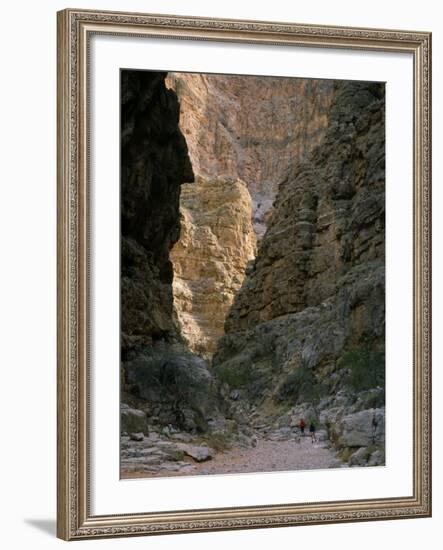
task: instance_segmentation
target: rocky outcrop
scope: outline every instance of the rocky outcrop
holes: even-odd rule
[[[333,82],[327,81],[287,78],[200,74],[170,73],[165,81],[168,86],[175,90],[180,101],[180,128],[185,136],[197,181],[181,191],[181,236],[171,255],[174,266],[174,303],[181,331],[191,350],[205,357],[210,357],[216,349],[218,339],[223,335],[225,318],[245,277],[245,268],[255,255],[255,241],[263,237],[278,187],[292,163],[300,161],[320,142],[326,128],[333,89]]]
[[[352,289],[353,293],[347,297],[355,319],[354,325],[364,331],[364,314],[357,306],[363,301],[368,302],[369,294],[374,294],[373,305],[384,303],[384,139],[383,88],[379,85],[345,83],[337,85],[335,102],[330,115],[330,127],[321,146],[317,148],[308,161],[296,165],[280,187],[269,229],[262,242],[257,260],[227,320],[227,331],[249,328],[260,322],[301,311],[308,307],[316,306],[339,293],[346,294]],[[368,333],[378,332],[375,321]],[[378,314],[385,311],[379,308]]]
[[[186,138],[195,173],[209,179],[219,177],[244,181],[250,192],[253,204],[254,227],[259,239],[263,236],[266,226],[266,221],[280,182],[284,178],[288,166],[303,159],[321,140],[327,126],[329,109],[333,93],[333,81],[275,77],[228,75],[169,73],[166,84],[175,90],[180,101],[180,126]]]
[[[305,96],[299,107],[288,79],[250,79],[249,94],[240,77],[220,77],[216,85],[201,75],[189,75],[173,84],[182,100],[182,129],[187,134],[197,176],[193,185],[182,185],[194,178],[179,122],[179,106],[176,94],[165,87],[165,73],[122,71],[122,212],[121,216],[122,386],[122,465],[125,472],[191,473],[220,450],[231,446],[258,449],[265,438],[278,443],[293,441],[300,416],[319,427],[319,446],[326,451],[333,442],[343,461],[352,466],[383,464],[384,451],[384,87],[378,84],[305,82]],[[300,116],[278,127],[270,104],[271,91],[275,94],[277,112]],[[195,132],[205,119],[215,127]],[[252,219],[260,241],[256,253]],[[186,98],[194,98],[193,111],[186,109]],[[310,97],[308,85],[318,86]],[[211,366],[208,360],[216,349]]]
[[[121,428],[121,432],[132,433],[140,433],[149,435],[148,420],[147,416],[145,412],[131,407],[125,403],[121,403],[120,408]]]
[[[256,239],[251,220],[251,199],[247,188],[241,180],[209,179],[198,177],[194,184],[182,186],[181,203],[181,232],[180,239],[171,251],[171,258],[174,268],[174,279],[173,283],[174,303],[181,332],[187,343],[190,350],[204,357],[210,357],[215,350],[219,338],[223,335],[225,318],[243,281],[247,264],[255,257]]]
[[[340,447],[366,447],[371,445],[383,443],[385,432],[384,424],[385,414],[383,409],[369,409],[358,412],[345,415],[341,420],[338,426],[339,430],[332,435]]]
[[[179,426],[186,431],[197,433],[216,427],[221,416],[218,412],[214,381],[206,362],[188,351],[177,324],[173,306],[173,270],[169,252],[180,236],[180,215],[179,208],[180,190],[183,183],[192,182],[194,178],[184,138],[179,128],[179,105],[175,92],[165,87],[166,73],[122,70],[121,87],[121,304],[122,399],[129,408],[123,407],[121,413],[122,431],[147,434],[151,427],[158,431],[169,425]]]
[[[156,346],[144,349],[125,362],[125,371],[127,386],[138,400],[138,407],[146,413],[149,418],[150,425],[158,429],[170,425],[190,433],[205,432],[208,428],[208,418],[216,415],[217,393],[215,382],[205,361],[192,353],[184,349],[182,345],[157,344]]]
[[[135,347],[151,345],[160,340],[177,340],[178,332],[173,320],[172,267],[169,257],[170,250],[179,237],[180,231],[179,206],[180,188],[183,182],[193,182],[193,174],[184,138],[179,128],[179,105],[175,92],[165,87],[166,73],[124,70],[121,74],[121,298],[122,309],[121,334],[123,356]]]
[[[203,462],[211,459],[214,454],[214,450],[207,446],[199,445],[201,446],[195,445],[191,445],[183,443],[184,444],[178,444],[178,448],[182,450],[186,455],[190,457],[196,462]]]
[[[240,389],[244,396],[268,411],[277,406],[280,416],[284,408],[304,403],[316,404],[316,417],[330,406],[321,400],[343,390],[352,401],[362,391],[379,386],[384,388],[384,276],[384,183],[384,86],[377,84],[336,82],[328,129],[322,142],[305,161],[294,165],[280,186],[267,232],[261,242],[257,256],[227,318],[224,336],[214,357],[214,368],[221,378]],[[345,409],[337,418],[346,434],[347,417]],[[337,445],[346,446],[349,441],[343,438]],[[367,373],[377,373],[371,380]]]

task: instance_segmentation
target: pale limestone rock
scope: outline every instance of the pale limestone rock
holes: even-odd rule
[[[215,350],[219,338],[223,335],[225,318],[243,281],[247,264],[255,257],[256,247],[256,239],[251,220],[251,202],[248,190],[241,180],[209,179],[198,177],[194,184],[182,186],[181,205],[181,232],[180,239],[171,251],[171,258],[174,268],[174,279],[173,284],[174,304],[182,335],[186,340],[190,350],[203,356],[210,357]]]
[[[206,446],[202,446],[185,444],[179,444],[179,448],[187,455],[197,462],[203,462],[212,458],[214,454],[214,450]]]
[[[254,76],[169,73],[165,84],[175,90],[180,102],[180,127],[186,139],[194,173],[209,178],[219,176],[245,180],[252,198],[254,227],[260,239],[264,234],[279,183],[284,177],[288,166],[303,159],[321,141],[328,123],[328,115],[333,93],[333,82],[329,80],[318,80]]]

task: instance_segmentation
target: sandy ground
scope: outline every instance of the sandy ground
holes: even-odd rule
[[[122,478],[153,477],[164,477],[185,475],[243,473],[317,469],[324,469],[336,467],[340,467],[340,461],[336,458],[336,454],[322,443],[311,443],[310,437],[306,436],[298,443],[294,441],[274,441],[259,439],[255,448],[238,448],[218,453],[210,460],[200,463],[196,463],[190,458],[189,463],[193,466],[192,471],[180,472],[159,472],[155,473],[137,472],[122,472]]]

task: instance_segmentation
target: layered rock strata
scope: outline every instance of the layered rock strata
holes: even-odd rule
[[[177,92],[180,103],[180,127],[186,138],[197,182],[182,193],[181,204],[182,233],[179,242],[175,245],[171,258],[174,265],[174,303],[181,331],[192,350],[205,357],[212,355],[223,332],[224,321],[235,294],[244,282],[246,264],[253,258],[256,237],[259,241],[264,234],[279,183],[285,176],[290,165],[301,160],[320,142],[326,128],[333,89],[332,81],[271,77],[170,73],[165,83]]]
[[[214,367],[219,376],[238,388],[247,399],[262,408],[262,415],[272,417],[270,410],[287,421],[298,414],[314,417],[326,427],[339,448],[366,448],[368,442],[382,449],[384,433],[384,373],[385,257],[384,246],[385,206],[384,85],[340,81],[335,88],[328,129],[322,142],[305,161],[294,165],[280,186],[267,232],[261,242],[257,257],[236,299],[225,324],[226,332],[214,357]],[[365,426],[366,435],[357,442],[347,435],[353,425]]]
[[[181,196],[181,236],[170,254],[174,267],[174,279],[173,284],[174,302],[182,334],[190,350],[209,358],[215,350],[218,339],[223,335],[225,318],[243,281],[247,264],[254,259],[256,250],[256,239],[251,220],[251,199],[247,188],[243,181],[218,178],[207,179],[199,176],[193,184],[183,186]]]
[[[188,351],[177,326],[173,305],[173,270],[169,252],[180,235],[179,197],[182,184],[194,180],[185,140],[179,128],[179,105],[175,92],[165,87],[165,73],[127,70],[121,73],[121,335],[122,381],[122,426],[147,432],[150,427],[157,430],[172,424],[190,432],[201,432],[224,424],[217,407],[215,384],[206,362]],[[137,414],[130,414],[127,410],[137,410]]]
[[[185,136],[195,173],[208,179],[218,177],[244,181],[250,192],[253,204],[253,219],[258,238],[262,237],[266,228],[266,219],[276,194],[280,181],[284,178],[288,166],[303,159],[321,140],[328,123],[328,114],[333,92],[333,81],[275,77],[230,75],[169,73],[166,84],[175,90],[179,98],[181,111],[180,126]]]

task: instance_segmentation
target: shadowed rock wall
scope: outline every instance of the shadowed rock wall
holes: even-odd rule
[[[264,416],[274,409],[285,413],[279,422],[288,425],[300,415],[313,416],[330,430],[330,437],[338,446],[359,445],[346,434],[346,427],[364,424],[366,431],[360,445],[381,444],[384,438],[385,236],[385,159],[384,85],[375,83],[337,82],[327,131],[322,142],[304,162],[294,164],[279,189],[267,231],[260,244],[257,256],[227,318],[225,332],[213,360],[214,368],[220,378],[237,387],[247,399],[261,407]],[[348,416],[359,413],[358,422]]]
[[[197,433],[224,428],[223,419],[217,409],[217,399],[215,383],[206,362],[189,351],[180,333],[173,305],[173,270],[169,252],[180,236],[180,218],[179,203],[182,183],[193,181],[194,177],[184,138],[179,127],[179,104],[175,92],[165,87],[165,73],[129,70],[121,72],[121,347],[122,365],[121,422],[122,432],[137,431],[142,433],[133,435],[142,440],[149,432],[158,433],[173,426],[175,430]],[[132,460],[136,458],[130,453],[125,459]],[[146,457],[141,457],[142,466]]]
[[[121,76],[121,291],[122,316],[121,325],[123,354],[137,346],[145,346],[159,340],[176,340],[178,332],[173,319],[173,302],[172,289],[173,271],[169,256],[170,250],[179,237],[180,231],[179,202],[181,184],[185,182],[192,182],[194,178],[185,140],[179,128],[179,105],[175,92],[165,87],[165,74],[145,71],[122,71]]]

